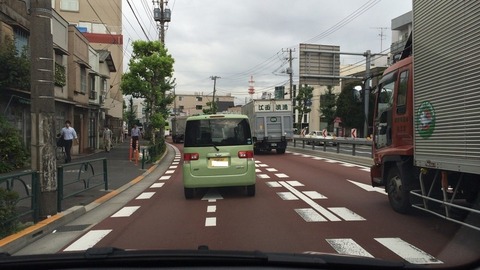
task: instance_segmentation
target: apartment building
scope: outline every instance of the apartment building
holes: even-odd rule
[[[176,94],[176,97],[173,103],[169,106],[173,114],[190,116],[189,115],[203,114],[203,109],[207,109],[211,107],[207,103],[213,102],[213,95],[204,95],[201,91],[193,94]],[[225,95],[215,95],[215,100],[217,107],[217,112],[228,112],[228,108],[234,107],[234,97],[230,94]]]
[[[52,0],[53,7],[58,13],[62,17],[70,24],[75,25],[95,51],[104,51],[101,55],[102,61],[106,61],[111,69],[107,84],[104,80],[99,91],[99,97],[105,114],[105,118],[101,124],[108,124],[112,129],[115,134],[120,133],[123,125],[123,95],[120,89],[120,83],[123,72],[123,46],[122,23],[122,0],[82,1],[84,0]]]
[[[79,136],[79,145],[74,146],[72,150],[74,154],[88,152],[100,148],[99,134],[103,125],[105,111],[103,107],[102,97],[99,93],[106,89],[112,74],[116,69],[109,50],[96,50],[76,26],[72,25],[52,9],[51,32],[53,40],[52,57],[53,61],[52,66],[55,103],[55,130],[59,132],[65,121],[70,119]],[[36,40],[30,40],[30,23],[25,4],[20,1],[12,0],[5,0],[0,7],[0,46],[4,46],[7,39],[13,40],[18,53],[35,45]],[[0,108],[5,118],[17,128],[22,136],[26,146],[30,147],[31,135],[31,89],[27,87],[6,86],[0,90]]]

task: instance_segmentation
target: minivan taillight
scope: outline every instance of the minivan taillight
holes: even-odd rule
[[[188,163],[192,160],[198,160],[199,158],[199,154],[197,153],[184,153],[184,163]]]
[[[254,157],[254,152],[252,151],[239,151],[238,153],[238,157],[241,158],[253,159]]]

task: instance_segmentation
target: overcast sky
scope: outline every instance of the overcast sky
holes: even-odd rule
[[[284,70],[288,67],[288,49],[294,50],[293,57],[294,84],[298,83],[298,47],[300,43],[339,45],[342,52],[364,52],[369,49],[374,53],[388,49],[391,42],[391,20],[411,10],[411,0],[339,0],[335,1],[319,0],[244,0],[240,1],[224,0],[169,0],[167,7],[173,12],[165,37],[165,44],[175,60],[174,73],[177,82],[176,93],[187,94],[198,92],[208,95],[213,94],[213,81],[210,76],[218,76],[216,87],[217,94],[224,95],[230,93],[236,97],[235,104],[242,104],[248,95],[249,81],[252,75],[255,82],[255,98],[264,91],[273,92],[274,86],[283,85],[290,79]],[[128,60],[132,52],[131,43],[135,40],[158,40],[158,31],[153,20],[153,5],[151,0],[123,0],[124,70],[128,69]],[[358,63],[364,57],[341,56],[341,64]],[[383,31],[383,41],[380,35]]]

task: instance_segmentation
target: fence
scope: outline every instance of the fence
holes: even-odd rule
[[[8,192],[14,192],[19,196],[9,197],[14,200],[9,202],[8,198],[1,198],[6,200],[0,205],[0,207],[12,208],[10,209],[4,209],[1,214],[0,226],[5,229],[10,224],[16,224],[21,218],[25,217],[30,221],[38,222],[39,218],[39,206],[38,204],[40,193],[39,179],[38,172],[34,171],[28,171],[26,172],[16,173],[4,175],[0,177],[0,187]]]
[[[354,157],[356,154],[356,147],[360,145],[364,145],[371,146],[373,144],[371,140],[361,139],[356,139],[350,138],[352,139],[340,138],[331,139],[319,138],[313,138],[299,137],[295,136],[293,139],[293,146],[296,147],[298,142],[302,143],[302,148],[305,148],[306,145],[311,144],[312,150],[315,150],[316,146],[321,145],[320,147],[322,147],[324,152],[328,151],[327,150],[327,146],[330,145],[336,147],[336,153],[340,153],[341,146],[349,145],[351,148],[351,153]]]
[[[98,159],[87,160],[80,162],[63,164],[63,165],[57,167],[58,182],[57,201],[57,211],[62,212],[62,200],[76,195],[83,192],[94,188],[103,185],[105,190],[108,190],[108,183],[107,162],[107,158],[100,158]]]

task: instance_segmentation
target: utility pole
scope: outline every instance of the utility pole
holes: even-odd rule
[[[157,25],[159,32],[159,39],[163,45],[165,42],[165,37],[166,23],[170,22],[171,20],[171,11],[165,6],[168,4],[168,0],[153,0],[154,10],[154,19],[157,23]]]
[[[369,105],[369,98],[371,79],[370,69],[371,63],[371,51],[367,50],[364,55],[366,58],[366,65],[365,78],[366,78],[365,82],[364,99],[364,119],[365,117],[364,124],[364,138],[367,138],[368,134],[368,125]]]
[[[213,96],[212,105],[212,110],[213,114],[216,114],[216,108],[217,110],[216,105],[215,99],[216,87],[216,80],[222,77],[215,76],[211,76],[211,79],[214,80]]]
[[[31,75],[31,169],[39,172],[39,183],[41,188],[40,201],[40,217],[43,218],[56,213],[57,181],[55,150],[55,141],[56,137],[55,124],[55,107],[53,73],[54,62],[53,57],[53,39],[51,29],[52,8],[51,0],[39,0],[35,1],[26,1],[27,9],[30,10],[30,38],[31,65],[30,69]]]

